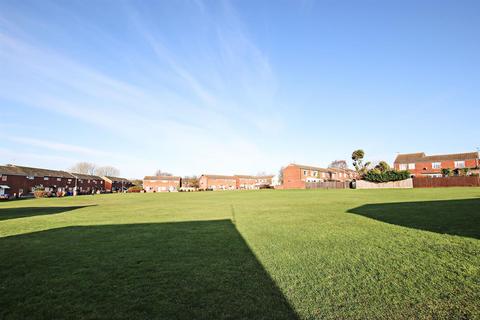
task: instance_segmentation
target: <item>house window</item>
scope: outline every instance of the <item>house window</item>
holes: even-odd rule
[[[408,165],[408,169],[413,169],[411,170],[415,169],[415,163],[409,163]]]
[[[45,181],[49,180],[49,177],[44,177],[44,179]]]
[[[455,164],[455,168],[465,168],[465,161],[455,161],[454,166]]]
[[[34,176],[26,176],[26,178],[30,180],[34,180]]]
[[[399,167],[400,170],[407,170],[407,164],[400,164]]]
[[[439,162],[433,162],[432,164],[432,168],[435,169],[440,169],[441,167],[441,163]]]
[[[57,181],[61,181],[61,178],[57,178]]]
[[[307,170],[304,170],[303,173],[305,175],[307,175]]]
[[[2,176],[1,179],[3,181],[7,181],[7,176]]]
[[[316,177],[318,173],[319,172],[315,171],[313,172],[313,176],[315,176]]]

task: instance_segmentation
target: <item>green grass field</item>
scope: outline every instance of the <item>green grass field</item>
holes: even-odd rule
[[[98,195],[53,199],[37,199],[0,203],[0,319],[113,319],[399,319],[412,318],[435,319],[480,319],[480,188],[448,188],[450,189],[265,191]]]

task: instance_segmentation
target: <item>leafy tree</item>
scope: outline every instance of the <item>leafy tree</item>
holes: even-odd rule
[[[363,175],[363,179],[372,182],[382,182],[397,181],[404,180],[410,178],[410,173],[408,170],[404,170],[400,171],[392,169],[389,169],[383,172],[377,169],[371,169]]]
[[[346,161],[344,160],[335,160],[331,162],[328,167],[330,168],[347,169],[348,169],[348,166]]]
[[[387,162],[383,161],[380,161],[375,167],[375,169],[379,170],[381,172],[385,172],[391,169],[390,168],[390,167]]]
[[[371,163],[369,162],[363,163],[363,161],[365,154],[363,150],[361,149],[357,149],[359,150],[355,150],[352,154],[353,165],[356,171],[361,175],[365,174],[367,171]]]
[[[469,168],[462,168],[462,172],[464,176],[467,176],[470,170]]]
[[[451,169],[449,168],[445,168],[441,169],[441,172],[444,177],[447,177],[451,175]]]

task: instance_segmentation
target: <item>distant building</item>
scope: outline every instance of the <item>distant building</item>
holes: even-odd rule
[[[199,181],[196,177],[192,178],[185,177],[187,178],[182,178],[181,181],[180,186],[181,184],[180,191],[197,191],[199,186]]]
[[[180,188],[181,184],[181,178],[174,176],[145,176],[143,182],[143,187],[146,192],[171,192],[176,191]]]
[[[426,176],[437,177],[442,175],[440,170],[447,168],[452,170],[457,169],[469,168],[473,172],[477,172],[480,164],[479,156],[478,152],[459,153],[455,154],[435,155],[427,156],[424,152],[419,153],[403,154],[398,154],[394,162],[394,168],[398,170],[408,170],[415,176]]]
[[[356,174],[355,170],[334,168],[323,168],[305,165],[295,164],[290,164],[283,169],[283,183],[282,185],[284,189],[306,189],[306,183],[313,183],[331,181],[335,181],[344,182],[351,181],[356,178]]]
[[[105,191],[105,182],[100,176],[83,174],[75,173],[70,173],[76,180],[74,185],[75,185],[79,194],[90,194],[93,190],[93,192],[100,191]]]
[[[130,180],[124,178],[107,176],[103,176],[102,179],[104,180],[105,190],[108,192],[119,192],[127,190],[130,187],[134,185],[129,181]]]
[[[6,194],[10,197],[16,195],[27,195],[34,192],[35,188],[39,187],[44,188],[46,192],[50,192],[54,193],[61,192],[73,192],[75,185],[75,177],[71,174],[65,171],[28,167],[13,165],[10,164],[5,166],[0,166],[0,181],[1,189],[0,193]]]
[[[274,176],[272,175],[263,176],[241,175],[235,175],[236,181],[236,189],[248,189],[246,190],[258,189],[272,186],[272,180]]]
[[[236,190],[237,180],[235,176],[217,175],[213,175],[203,174],[199,179],[199,190]]]

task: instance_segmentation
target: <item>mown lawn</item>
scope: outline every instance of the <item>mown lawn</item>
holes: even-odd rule
[[[37,199],[0,203],[0,319],[303,319],[403,319],[408,318],[439,319],[480,319],[480,188],[448,188],[450,189],[266,191],[99,195],[57,199]]]

